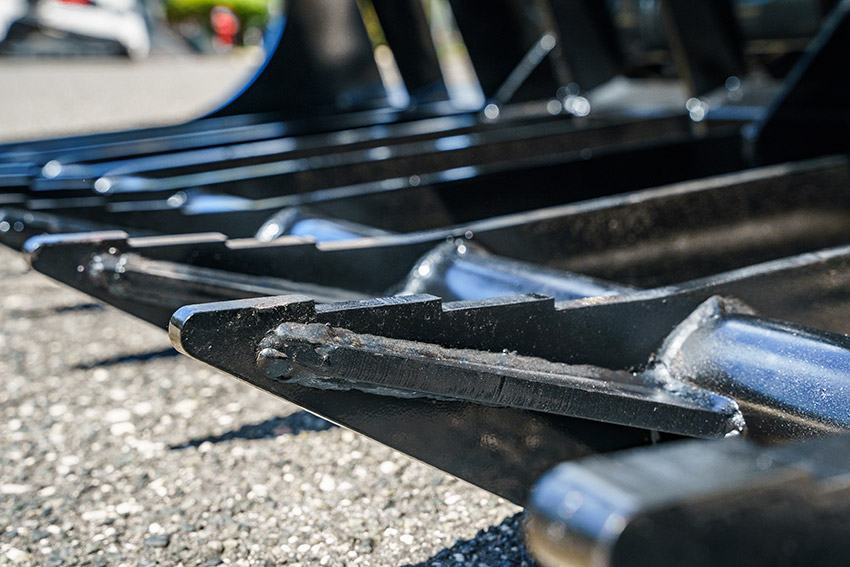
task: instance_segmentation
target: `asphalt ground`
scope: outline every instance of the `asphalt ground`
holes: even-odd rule
[[[14,140],[114,130],[174,123],[198,116],[214,109],[235,93],[260,62],[261,53],[248,51],[233,55],[209,56],[158,56],[135,62],[122,58],[0,58],[0,140]]]
[[[162,331],[31,271],[19,254],[0,248],[0,564],[51,566],[70,565],[247,565],[394,566],[426,564],[438,567],[506,567],[532,564],[522,545],[518,507],[349,431],[334,426],[235,379],[175,353]],[[248,72],[249,62],[227,58],[216,61],[185,59],[131,64],[117,61],[70,61],[0,62],[0,137],[11,139],[169,122],[200,114],[226,92],[234,89],[233,72]],[[101,85],[103,99],[83,101],[92,84]],[[222,84],[226,70],[233,82]]]

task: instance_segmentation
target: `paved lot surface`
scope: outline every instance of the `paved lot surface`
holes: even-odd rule
[[[424,562],[436,566],[498,567],[531,563],[521,545],[517,507],[350,432],[327,423],[221,373],[173,353],[164,332],[33,273],[16,253],[0,248],[0,564],[41,565],[364,565],[399,566]],[[145,120],[158,123],[176,118],[174,102],[167,98],[124,113],[118,101],[109,110],[112,128]],[[59,133],[65,109],[38,126],[23,120],[2,133],[7,138]],[[17,87],[32,108],[60,108],[40,87],[26,92]],[[100,117],[97,107],[68,111],[68,121],[89,113],[93,126]],[[17,72],[36,87],[48,79],[20,68]],[[166,67],[179,83],[196,70],[181,72],[178,64]],[[8,90],[9,65],[0,64],[0,90]],[[103,68],[96,65],[91,73],[103,79]],[[14,114],[4,107],[1,125]],[[153,70],[142,67],[149,82]],[[183,106],[183,115],[198,111]]]
[[[203,57],[199,56],[166,57],[160,56],[136,62],[118,58],[91,59],[0,58],[0,140],[22,139],[111,130],[172,123],[200,115],[215,108],[235,92],[257,65],[259,53],[244,53],[238,56]]]

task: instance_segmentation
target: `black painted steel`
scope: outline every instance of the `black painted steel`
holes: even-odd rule
[[[471,240],[459,239],[437,246],[420,260],[411,270],[399,293],[404,294],[428,294],[440,297],[447,301],[483,299],[513,295],[535,293],[545,295],[561,301],[590,297],[624,294],[634,290],[628,286],[608,282],[576,274],[567,274],[561,271],[492,255]]]
[[[708,282],[703,282],[698,285],[687,286],[676,290],[663,290],[654,292],[645,292],[643,297],[638,297],[638,301],[643,301],[644,305],[637,308],[657,315],[660,306],[673,305],[673,308],[665,307],[661,312],[668,311],[667,317],[672,322],[665,327],[663,322],[659,325],[657,320],[653,323],[659,327],[658,340],[652,347],[657,347],[681,319],[685,317],[709,295],[732,289],[739,295],[746,295],[748,289],[752,290],[751,294],[757,298],[763,295],[761,285],[751,285],[747,282],[760,283],[759,279],[774,277],[778,272],[786,281],[790,269],[805,276],[810,266],[817,271],[825,270],[836,275],[835,265],[829,266],[825,265],[823,256],[814,256],[806,263],[799,260],[792,262],[781,261],[769,269],[761,270],[746,269],[737,274],[728,275]],[[551,345],[551,336],[558,331],[559,325],[554,323],[561,321],[561,330],[563,330],[563,322],[564,318],[553,315],[554,319],[547,321],[540,315],[551,312],[545,309],[541,312],[536,310],[535,325],[518,325],[515,321],[510,324],[510,328],[498,328],[476,336],[483,341],[485,337],[490,337],[490,344],[487,350],[498,349],[497,344],[504,348],[506,344],[510,350],[518,350],[517,354],[521,356],[543,356],[548,358],[554,354],[550,352],[542,352],[538,350],[543,345]],[[391,441],[402,445],[394,445],[406,450],[413,451],[422,458],[436,459],[436,464],[452,471],[461,471],[468,478],[475,476],[478,482],[494,490],[499,486],[500,493],[509,494],[516,498],[526,490],[528,485],[523,483],[528,479],[523,473],[514,470],[515,477],[507,479],[502,474],[497,478],[493,478],[493,472],[488,476],[480,476],[481,471],[476,471],[475,467],[485,462],[492,466],[494,457],[492,449],[484,449],[476,448],[471,452],[480,454],[480,461],[473,460],[460,463],[452,463],[452,457],[444,454],[440,457],[429,456],[427,452],[433,449],[426,443],[408,441]],[[341,420],[336,412],[342,411],[340,407],[334,408],[332,404],[333,399],[342,406],[342,399],[348,405],[353,396],[360,399],[361,395],[366,397],[362,400],[370,400],[377,411],[377,407],[397,406],[399,412],[405,403],[394,399],[387,401],[384,396],[375,399],[373,394],[368,394],[356,392],[347,392],[345,396],[335,393],[322,392],[320,396],[310,390],[297,385],[282,387],[278,384],[271,390],[279,393],[285,391],[291,396],[297,395],[302,397],[295,398],[298,403],[304,403],[313,408],[321,408],[325,415],[351,425],[360,430],[374,433],[378,428],[378,424],[360,423],[356,417],[345,414],[345,420]],[[579,318],[584,317],[577,326],[586,333],[605,337],[604,333],[595,333],[585,322],[596,319],[598,327],[599,322],[619,325],[624,333],[630,335],[628,339],[619,337],[616,333],[606,336],[611,340],[598,347],[599,352],[603,350],[609,352],[622,348],[630,340],[634,340],[635,332],[631,331],[629,312],[635,309],[634,305],[614,311],[609,322],[606,314],[607,302],[600,300],[594,300],[593,304],[601,304],[596,316],[589,317],[582,309],[590,309],[591,305],[575,304],[575,307],[569,310],[569,319],[574,318],[578,312]],[[388,317],[395,318],[408,322],[416,320],[415,314],[409,312],[392,314],[385,302],[377,305],[384,305],[377,313],[369,305],[365,310],[351,307],[355,311],[376,322],[380,321],[380,334],[386,334]],[[433,404],[444,404],[451,408],[458,408],[454,404],[459,403],[465,408],[469,409],[468,402],[450,402],[437,400],[431,401],[417,400],[413,402],[408,401],[410,409],[420,406],[427,406],[433,411]],[[484,348],[483,344],[467,345],[459,345],[448,340],[446,348]],[[458,437],[460,443],[473,443],[472,439],[477,438],[473,433],[467,431]],[[573,333],[566,335],[573,337],[566,346],[573,348],[577,347],[580,352],[584,350],[577,343],[581,337]],[[498,411],[491,408],[485,411],[490,417],[489,421],[485,420],[485,423],[492,423],[494,415],[498,415]],[[624,299],[612,299],[610,303],[621,306],[630,303]],[[649,358],[650,349],[641,351],[642,356],[641,362],[645,363]],[[638,442],[642,439],[646,439],[646,433],[639,435],[635,431],[636,437],[630,437],[633,442]],[[503,432],[500,442],[511,439],[511,435]],[[241,312],[237,319],[246,321],[251,319]],[[762,187],[773,186],[772,182],[767,181],[762,178]],[[470,449],[465,445],[459,454],[467,455]],[[818,281],[824,281],[822,277],[815,274],[808,274]],[[843,166],[838,165],[834,170],[839,176]],[[410,419],[411,412],[416,415],[415,409],[403,414]],[[679,195],[688,192],[681,189],[673,192]],[[183,248],[188,251],[192,249],[190,242]],[[463,427],[470,427],[474,429],[478,427],[466,423]],[[412,337],[402,335],[401,340],[407,340]],[[257,311],[256,307],[251,307],[249,311],[253,313]],[[841,262],[842,256],[837,253],[836,259]],[[797,288],[793,285],[789,285],[790,292]],[[792,308],[801,308],[800,304],[793,304]],[[555,310],[550,313],[567,312],[563,310]],[[583,432],[586,424],[582,424],[579,430]],[[246,337],[242,334],[237,340],[241,341]],[[532,449],[524,448],[532,454],[536,455]],[[507,470],[507,465],[503,465],[499,470]],[[529,321],[526,307],[525,322]],[[343,245],[339,250],[349,252]],[[558,432],[550,431],[547,435],[554,435]],[[806,291],[811,293],[813,288],[809,286]],[[539,333],[545,333],[547,340],[542,339],[544,335]],[[561,351],[560,356],[568,356]],[[517,335],[517,331],[521,332],[521,337]],[[463,328],[470,328],[465,323]],[[477,408],[469,411],[478,412]],[[387,429],[385,424],[380,429]],[[511,415],[514,410],[506,412]],[[637,293],[633,298],[642,295]],[[522,348],[514,348],[519,344]],[[491,316],[490,324],[494,323]],[[552,358],[557,361],[564,359]],[[352,326],[346,323],[346,328]],[[372,407],[367,404],[362,407]],[[505,423],[511,423],[509,418]],[[251,356],[252,362],[256,357]],[[755,188],[760,185],[755,183]],[[527,452],[523,457],[528,457]],[[524,310],[518,310],[520,314]],[[457,340],[456,336],[451,340]],[[432,419],[438,416],[432,415]],[[780,271],[785,270],[786,274]]]
[[[303,237],[318,242],[340,241],[360,238],[385,236],[392,233],[381,229],[345,220],[331,218],[304,207],[289,207],[281,210],[270,217],[264,223],[257,231],[255,237],[258,241],[269,242],[285,236]]]
[[[737,401],[746,420],[751,438],[773,440],[778,438],[820,435],[846,430],[850,424],[850,338],[843,334],[829,333],[756,317],[747,308],[730,301],[715,300],[704,304],[680,324],[669,337],[657,356],[657,360],[671,376],[684,382],[727,395]]]
[[[415,104],[437,100],[447,100],[448,96],[436,50],[431,36],[429,24],[421,0],[371,0],[382,25],[382,30],[389,45],[405,85]]]
[[[189,122],[185,124],[146,128],[116,132],[82,135],[0,144],[0,161],[9,162],[32,160],[43,165],[47,160],[38,156],[53,156],[82,149],[110,148],[97,155],[104,157],[114,157],[126,155],[126,148],[144,147],[148,145],[158,148],[174,147],[179,148],[191,143],[196,144],[203,144],[203,139],[209,132],[226,131],[234,133],[257,126],[261,131],[251,133],[251,137],[261,138],[264,126],[271,117],[257,114],[205,119]],[[275,132],[270,135],[280,135],[279,126],[270,128]]]
[[[331,395],[319,414],[336,419],[332,400],[337,394],[355,391],[399,404],[412,399],[459,400],[492,406],[528,409],[682,435],[717,436],[746,433],[754,438],[772,442],[846,429],[846,392],[850,386],[850,345],[845,337],[751,317],[749,309],[716,296],[720,292],[750,299],[785,291],[763,286],[766,276],[788,283],[790,274],[823,265],[823,258],[791,258],[680,286],[622,296],[554,304],[550,298],[528,296],[442,305],[433,296],[415,296],[319,306],[291,295],[263,300],[184,307],[171,322],[172,340],[181,350],[301,405],[300,388]],[[212,321],[218,328],[251,325],[252,345],[244,345],[243,363],[223,360],[217,355],[230,341],[244,339],[241,328],[233,334],[213,334]],[[676,417],[662,409],[667,393],[696,405]],[[377,440],[405,451],[397,427],[369,433]],[[371,417],[348,416],[343,424],[356,429]],[[657,393],[644,406],[637,393],[642,387]],[[441,456],[441,466],[457,475],[458,465]],[[489,489],[486,478],[461,476]],[[473,467],[465,450],[454,457]],[[415,452],[414,456],[431,463],[434,455]],[[713,423],[726,424],[714,429],[692,429]],[[770,383],[775,376],[790,378],[779,384]],[[845,248],[838,253],[845,263],[848,255]],[[269,325],[265,336],[258,326]],[[605,398],[614,387],[614,400]],[[595,393],[585,398],[586,388]]]
[[[261,112],[268,112],[290,117],[308,114],[331,114],[342,111],[387,106],[386,93],[373,56],[373,49],[355,0],[289,0],[286,4],[286,14],[281,26],[279,44],[273,46],[271,55],[245,89],[231,101],[215,112],[212,116],[222,116]]]
[[[261,182],[279,193],[284,177],[288,181],[287,196],[262,199],[246,199],[233,194],[217,194],[211,191],[178,191],[165,198],[131,201],[126,197],[116,202],[110,195],[61,199],[29,199],[25,207],[34,211],[168,233],[219,231],[234,237],[251,237],[271,214],[284,207],[311,204],[332,216],[372,225],[379,219],[377,228],[395,231],[420,230],[543,206],[680,180],[695,174],[711,174],[726,171],[738,165],[739,141],[736,136],[717,135],[703,139],[682,135],[661,143],[629,143],[632,134],[641,140],[640,128],[633,132],[628,126],[602,130],[623,135],[622,145],[595,148],[594,143],[605,144],[604,132],[594,129],[563,136],[559,154],[510,159],[510,145],[523,146],[521,138],[491,147],[493,153],[506,157],[488,165],[466,166],[426,174],[432,166],[424,165],[398,178],[391,159],[383,160],[384,173],[392,177],[379,182],[308,191],[310,184],[330,183],[333,177],[358,172],[365,176],[383,177],[375,166],[364,160],[357,168],[335,165],[336,156],[327,156],[329,168],[296,170],[292,173],[226,182],[215,172],[199,175],[221,187],[253,189]],[[434,155],[435,161],[459,160],[465,152],[476,152],[476,147],[461,148]],[[644,167],[646,163],[663,158],[676,160],[664,169]],[[400,160],[419,166],[416,154],[412,153]],[[531,184],[521,196],[514,191],[517,184]],[[408,211],[421,209],[422,213],[407,219]],[[238,178],[243,172],[229,170]]]
[[[779,158],[793,152],[816,155],[832,151],[848,151],[846,132],[850,121],[850,80],[845,73],[835,71],[842,67],[850,46],[850,0],[839,1],[824,21],[823,26],[789,74],[782,90],[772,102],[765,115],[746,130],[754,160],[769,160]]]
[[[433,296],[412,296],[396,301],[401,305],[416,305],[414,313],[427,319],[417,323],[414,332],[390,331],[391,337],[374,335],[373,314],[363,314],[365,306],[378,307],[375,302],[358,305],[329,305],[319,309],[305,322],[283,322],[258,344],[257,365],[269,379],[325,390],[355,390],[406,399],[427,398],[467,401],[491,406],[527,409],[642,428],[708,437],[721,436],[740,429],[740,416],[737,406],[727,399],[696,388],[669,395],[647,376],[586,366],[569,366],[517,355],[505,349],[499,354],[429,343],[424,337],[437,337],[454,342],[466,342],[455,337],[459,326],[470,325],[472,329],[481,330],[491,323],[487,318],[487,309],[499,310],[505,303],[495,300],[488,302],[438,305]],[[538,309],[532,304],[545,299],[528,296],[525,300],[534,312]],[[611,403],[620,405],[619,418],[612,419]],[[404,308],[395,308],[384,315],[400,316]],[[514,300],[516,308],[524,299]]]
[[[559,36],[560,52],[569,67],[571,81],[584,91],[592,89],[623,73],[623,56],[612,20],[613,15],[602,2],[591,0],[547,0]]]
[[[311,411],[387,444],[516,502],[524,502],[532,481],[553,464],[552,457],[556,455],[563,459],[650,442],[650,433],[638,429],[512,408],[498,408],[461,401],[424,398],[402,398],[372,394],[359,391],[321,390],[267,377],[258,371],[256,347],[267,331],[284,320],[308,322],[314,316],[323,321],[336,322],[347,314],[336,306],[319,314],[307,298],[291,296],[287,298],[269,298],[183,309],[173,318],[171,332],[180,350],[252,382]],[[435,301],[400,298],[383,308],[356,310],[365,317],[361,323],[381,321],[384,332],[414,333],[426,318],[420,315],[434,313]],[[217,338],[229,341],[227,349],[212,347]],[[416,422],[416,431],[428,431],[427,435],[416,434],[409,426]],[[221,334],[226,327],[233,335]],[[393,308],[406,303],[408,308]]]
[[[0,163],[0,187],[4,191],[14,190],[17,188],[27,188],[29,181],[32,174],[32,165],[28,163]]]
[[[61,158],[52,160],[42,171],[41,177],[36,177],[31,184],[34,191],[63,191],[77,188],[116,193],[112,187],[97,187],[98,180],[105,176],[146,175],[156,177],[194,173],[237,166],[252,165],[288,159],[301,159],[344,151],[472,133],[481,127],[472,115],[442,117],[402,124],[382,124],[356,128],[344,128],[338,123],[338,131],[309,135],[293,135],[238,144],[229,144],[208,148],[141,156],[112,160],[63,163]],[[492,124],[491,128],[498,129],[500,124]]]
[[[412,155],[422,155],[421,173],[425,173],[429,166],[444,169],[460,163],[473,165],[509,155],[521,156],[526,149],[519,141],[526,140],[529,148],[540,153],[555,153],[582,144],[599,145],[605,136],[610,139],[619,134],[637,139],[653,139],[661,136],[666,125],[670,135],[684,132],[682,120],[678,118],[620,124],[602,123],[577,126],[561,119],[515,121],[480,124],[473,117],[460,115],[430,119],[400,124],[375,126],[310,136],[280,138],[251,143],[127,159],[83,164],[63,164],[53,159],[31,183],[33,191],[53,191],[60,195],[66,190],[87,189],[104,194],[177,190],[206,185],[258,198],[288,193],[286,179],[313,171],[315,190],[335,181],[320,177],[322,171],[343,167],[354,170],[355,166],[374,165],[372,177],[381,176],[380,162],[386,160],[396,162]],[[406,168],[416,168],[401,161],[395,174],[402,174]],[[276,187],[265,187],[270,177],[279,183]],[[336,183],[351,184],[353,179]]]
[[[489,99],[493,97],[537,42],[546,32],[541,15],[533,3],[520,0],[450,0],[453,13],[485,97]],[[537,67],[514,96],[513,101],[524,101],[554,97],[558,88],[563,85],[557,74],[557,64],[549,58]]]
[[[833,299],[825,304],[818,299],[828,295],[834,284],[829,280],[809,286],[810,301],[803,305],[780,301],[799,288],[800,281],[812,281],[822,277],[823,272],[831,272],[834,278],[846,279],[847,247],[820,253],[788,258],[670,287],[606,298],[602,297],[559,304],[557,308],[530,308],[524,325],[514,328],[509,323],[490,339],[476,338],[475,347],[466,343],[469,339],[458,332],[432,333],[437,343],[455,348],[473,348],[498,352],[504,349],[522,356],[536,357],[555,362],[634,371],[646,368],[650,359],[665,360],[661,346],[673,340],[671,333],[706,301],[717,295],[736,297],[755,307],[760,314],[819,328],[835,327],[837,332],[848,332],[847,322],[831,313],[847,308],[846,301]],[[766,420],[760,420],[757,435],[774,440],[805,433],[789,427],[790,433]],[[770,293],[765,292],[765,281],[771,281]],[[752,358],[752,364],[765,363],[760,358]],[[716,362],[712,368],[722,368],[722,364]],[[490,321],[491,325],[501,325],[499,321]],[[790,331],[804,334],[801,328]],[[769,372],[779,372],[774,366]],[[794,342],[788,339],[789,349]],[[368,304],[358,310],[368,309]]]
[[[17,250],[22,250],[26,241],[35,236],[46,234],[73,233],[84,233],[113,230],[121,230],[122,227],[94,221],[77,219],[12,207],[4,207],[0,208],[0,243]],[[153,235],[152,231],[138,230],[131,233],[136,236]],[[22,200],[14,205],[26,202]]]
[[[531,550],[543,565],[634,567],[681,564],[698,567],[733,563],[755,567],[842,564],[850,560],[850,547],[843,528],[850,516],[850,495],[842,478],[847,475],[847,455],[850,439],[845,435],[784,447],[768,449],[740,441],[684,442],[588,458],[575,463],[564,463],[545,475],[532,493],[526,531]]]
[[[850,171],[844,158],[829,158],[805,163],[781,165],[637,193],[516,214],[418,233],[382,235],[363,227],[322,219],[309,230],[315,239],[368,236],[344,242],[316,242],[288,237],[271,242],[226,239],[218,234],[128,240],[122,232],[36,239],[29,246],[31,263],[37,269],[110,303],[110,288],[94,285],[86,270],[78,271],[94,256],[138,255],[152,260],[185,265],[186,274],[194,267],[343,288],[369,296],[403,291],[436,293],[448,299],[474,299],[507,293],[545,291],[563,299],[631,290],[629,286],[573,275],[564,281],[564,269],[647,287],[673,283],[784,256],[846,242],[849,238],[846,208],[834,199],[834,188],[850,184]],[[813,273],[807,291],[814,299],[822,288],[825,299],[846,270],[841,263],[842,252],[838,251],[835,262],[819,255],[799,262],[832,271],[829,278]],[[303,212],[295,209],[270,220],[258,235],[306,234]],[[784,277],[790,294],[798,283],[787,273],[773,291],[788,317],[795,316],[788,310],[801,304],[812,313],[824,300],[807,304],[796,297],[779,295]],[[141,302],[131,312],[162,327],[170,304],[156,309]],[[828,304],[818,311],[821,323],[834,324],[822,318],[835,310]],[[131,286],[124,274],[114,274],[116,285]],[[476,252],[479,247],[503,255],[501,259]],[[405,208],[425,210],[423,206],[408,203]]]
[[[555,157],[583,149],[600,150],[610,145],[612,136],[620,133],[617,143],[624,145],[630,141],[640,142],[653,139],[652,143],[685,137],[672,127],[663,135],[657,130],[669,127],[671,121],[660,120],[654,123],[592,128],[571,128],[560,122],[492,131],[485,131],[427,140],[323,153],[306,159],[297,158],[222,169],[209,169],[196,173],[159,177],[120,176],[108,177],[109,191],[114,193],[159,190],[177,190],[196,187],[204,187],[231,194],[261,198],[375,181],[401,176],[421,175],[453,168],[477,166],[495,162],[516,162],[521,159]]]
[[[733,0],[662,0],[662,12],[667,35],[679,72],[686,80],[693,96],[700,96],[725,85],[727,80],[742,78],[746,71],[742,42],[736,19]]]

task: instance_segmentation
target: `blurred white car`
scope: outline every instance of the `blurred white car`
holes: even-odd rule
[[[120,44],[132,59],[145,58],[151,49],[149,30],[144,16],[143,8],[138,0],[37,0],[34,11],[35,19],[41,29],[58,31],[95,39],[111,40]]]
[[[29,10],[29,2],[26,0],[2,0],[0,3],[0,42],[5,39],[12,25],[17,21],[25,17]]]

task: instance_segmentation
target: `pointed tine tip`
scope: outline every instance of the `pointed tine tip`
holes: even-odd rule
[[[189,356],[193,356],[191,346],[186,343],[185,338],[195,330],[211,330],[218,333],[233,333],[237,330],[225,328],[225,322],[241,318],[245,320],[242,316],[246,311],[255,316],[258,312],[270,312],[288,310],[297,305],[314,309],[314,300],[308,296],[300,295],[283,295],[281,296],[261,297],[237,300],[188,305],[180,308],[172,315],[168,328],[169,339],[174,347],[180,352]]]
[[[22,252],[29,265],[36,270],[39,258],[39,252],[46,248],[53,246],[59,246],[78,243],[84,243],[114,241],[125,241],[128,237],[127,232],[115,230],[117,231],[103,231],[83,233],[43,234],[34,236],[26,240],[22,247]]]
[[[80,233],[43,234],[34,236],[27,240],[24,246],[24,251],[33,251],[47,246],[59,244],[86,242],[99,242],[106,241],[125,240],[129,237],[128,233],[118,230],[112,230],[108,231],[99,231]]]
[[[192,356],[183,346],[181,333],[192,316],[195,312],[196,305],[190,305],[179,308],[172,316],[169,322],[168,329],[168,333],[169,339],[175,349],[183,355]]]
[[[228,237],[222,233],[218,232],[205,232],[203,233],[171,234],[165,235],[127,237],[127,242],[131,247],[138,248],[166,245],[179,245],[196,244],[198,245],[222,243],[227,241]]]

